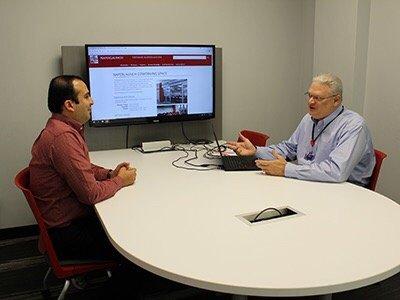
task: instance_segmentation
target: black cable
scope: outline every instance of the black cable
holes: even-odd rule
[[[188,162],[196,158],[198,158],[197,153],[198,149],[193,149],[195,146],[190,147],[189,149],[185,149],[185,148],[178,145],[176,147],[176,151],[182,151],[186,154],[174,160],[171,164],[175,167],[181,169],[197,171],[207,171],[216,169],[220,169],[221,167],[220,165],[210,164],[204,164],[198,165]],[[190,158],[188,159],[183,162],[191,166],[197,167],[198,168],[194,168],[182,166],[178,165],[177,162],[185,158],[189,158],[189,151],[191,151],[195,152],[195,158]],[[203,169],[197,169],[199,168],[205,168]]]
[[[128,148],[128,144],[129,134],[129,125],[127,125],[126,136],[126,148]]]
[[[170,146],[172,147],[165,147],[158,150],[153,151],[149,152],[144,152],[142,148],[140,146],[132,147],[132,150],[137,151],[143,153],[151,153],[169,151],[180,151],[185,152],[185,155],[181,156],[176,159],[171,163],[174,167],[187,170],[202,171],[207,171],[221,168],[221,165],[215,164],[208,164],[206,163],[197,165],[189,162],[195,159],[198,159],[197,151],[204,150],[202,149],[195,149],[196,146],[201,146],[199,145],[194,145],[187,149],[183,147],[178,144],[174,145]],[[177,162],[185,158],[189,158],[189,152],[195,152],[195,157],[184,161],[183,163],[188,164],[189,166],[198,167],[194,168],[182,166],[178,165]],[[205,145],[201,145],[202,148],[208,149]],[[197,169],[199,168],[203,168],[201,169]]]
[[[200,164],[194,164],[189,162],[198,159],[198,153],[199,149],[193,149],[192,148],[194,147],[192,147],[188,150],[193,151],[194,151],[194,157],[188,159],[183,162],[191,166],[198,167],[208,167],[213,166],[220,167],[220,165],[214,164],[206,164],[208,163]],[[206,150],[208,148],[204,146],[206,145],[203,145]],[[202,149],[200,149],[200,150],[204,150]]]
[[[203,157],[210,160],[215,159],[221,159],[219,151],[216,149],[218,149],[218,146],[215,146],[210,148],[205,145],[204,144],[204,148],[207,150],[203,155]],[[224,146],[220,146],[225,148],[223,149],[225,150],[221,150],[223,151],[227,150],[225,149],[226,147]],[[218,155],[216,155],[212,153],[216,153]],[[218,151],[216,152],[215,152],[216,150]]]
[[[198,151],[205,150],[203,149],[207,150],[209,148],[205,145],[193,145],[187,150],[189,151],[193,151],[195,156],[184,161],[185,164],[196,167],[207,167],[214,166],[219,168],[222,165],[204,163],[202,164],[196,164],[190,163],[190,161],[198,159]],[[200,146],[200,149],[196,148],[196,147]]]
[[[186,140],[190,143],[192,143],[192,142],[187,136],[184,130],[184,126],[182,121],[181,124],[181,129],[182,133]]]
[[[260,212],[254,217],[253,222],[256,222],[264,220],[264,219],[257,220],[258,217],[264,212],[268,210],[273,210],[279,213],[280,216],[283,216],[282,212],[275,208],[271,207],[267,208],[264,209]],[[273,217],[270,219],[274,218],[276,217]]]
[[[152,153],[163,152],[172,151],[176,151],[174,147],[174,145],[172,145],[172,146],[160,148],[161,149],[150,151],[144,151],[142,147],[138,146],[139,147],[132,147],[132,150],[136,150],[144,154]]]
[[[204,139],[190,140],[187,136],[184,130],[184,126],[182,121],[181,123],[181,130],[183,135],[187,141],[191,144],[202,145],[206,144],[210,144],[211,142],[210,140]]]

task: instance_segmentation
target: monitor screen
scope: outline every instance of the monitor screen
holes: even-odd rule
[[[214,88],[215,74],[215,45],[94,45],[85,45],[89,88],[94,102],[90,125],[95,126],[109,126],[160,122],[198,120],[214,118],[215,114]]]

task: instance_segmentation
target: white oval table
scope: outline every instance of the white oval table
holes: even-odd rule
[[[328,295],[333,293],[358,288],[384,280],[400,271],[400,205],[379,194],[349,183],[337,184],[311,182],[264,175],[259,171],[243,172],[225,172],[221,170],[202,172],[182,170],[172,167],[171,162],[182,154],[178,152],[143,154],[130,150],[90,152],[92,162],[112,169],[120,161],[130,161],[138,170],[137,180],[134,185],[120,190],[114,197],[96,205],[96,209],[109,238],[116,249],[128,259],[143,268],[160,276],[182,283],[200,288],[238,295],[271,296],[289,296]],[[259,211],[267,207],[287,207],[297,210],[298,215],[252,224],[246,223],[237,216]]]

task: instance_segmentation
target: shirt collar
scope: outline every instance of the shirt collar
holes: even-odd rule
[[[338,116],[343,108],[344,109],[343,105],[341,105],[333,112],[329,115],[323,119],[322,120],[318,120],[312,117],[311,116],[312,121],[316,124],[318,124],[318,123],[323,125],[328,123]]]
[[[56,113],[53,113],[51,117],[51,119],[53,119],[58,120],[67,124],[76,130],[82,135],[83,135],[84,126],[77,121],[64,115]]]

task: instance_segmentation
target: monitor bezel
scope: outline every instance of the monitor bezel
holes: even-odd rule
[[[171,116],[160,116],[146,117],[130,118],[106,120],[99,120],[93,121],[91,116],[89,123],[90,127],[101,127],[120,126],[144,124],[160,123],[193,121],[215,119],[215,97],[216,93],[215,88],[215,45],[211,44],[85,44],[85,53],[86,71],[87,85],[90,92],[89,60],[88,51],[89,47],[189,47],[208,47],[212,48],[212,80],[213,84],[212,101],[212,112],[204,114],[179,115]]]

